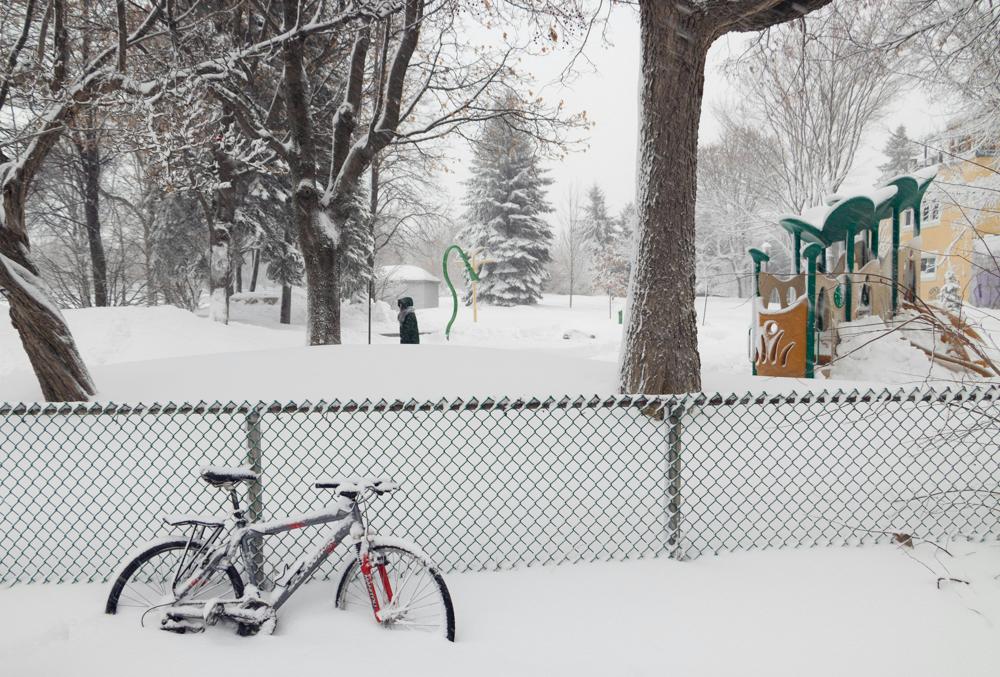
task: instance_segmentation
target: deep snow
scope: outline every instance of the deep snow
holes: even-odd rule
[[[574,297],[571,309],[566,296],[548,295],[536,306],[506,308],[481,305],[478,323],[473,323],[471,309],[461,305],[450,341],[445,342],[444,329],[451,312],[450,298],[442,298],[440,308],[418,310],[422,346],[398,346],[398,328],[392,308],[381,302],[373,308],[372,351],[367,348],[367,304],[344,304],[342,315],[344,347],[304,348],[304,295],[296,289],[291,326],[278,324],[278,306],[265,303],[234,302],[228,327],[171,306],[71,310],[64,313],[99,389],[98,399],[107,401],[164,400],[414,398],[478,395],[545,396],[616,393],[617,363],[622,331],[617,321],[620,299],[609,309],[607,297]],[[943,386],[963,379],[945,369],[932,369],[926,357],[896,339],[873,342],[837,363],[830,381],[752,377],[747,355],[750,308],[749,300],[712,297],[697,300],[703,387],[706,392],[786,391],[818,389],[882,388],[886,385],[915,386],[931,381]],[[16,334],[6,320],[0,323],[0,401],[35,401],[41,393]],[[974,311],[994,336],[1000,335],[1000,319]]]
[[[30,676],[172,677],[178,673],[254,676],[364,673],[434,675],[667,675],[820,676],[824,675],[993,676],[1000,661],[1000,582],[1000,547],[996,544],[951,544],[952,558],[926,544],[913,549],[891,546],[740,553],[686,562],[659,560],[533,568],[511,572],[452,575],[447,578],[456,605],[457,643],[420,635],[383,631],[359,616],[332,609],[334,582],[308,584],[280,613],[276,635],[242,639],[221,626],[200,635],[179,636],[138,627],[134,620],[102,615],[106,585],[28,585],[0,591],[0,663],[4,675]],[[937,584],[942,575],[962,581]]]

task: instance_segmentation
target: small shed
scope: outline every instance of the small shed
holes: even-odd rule
[[[393,306],[399,298],[408,296],[412,298],[416,309],[438,307],[440,280],[429,272],[419,266],[404,264],[380,266],[378,273],[377,288],[381,290],[379,297]]]

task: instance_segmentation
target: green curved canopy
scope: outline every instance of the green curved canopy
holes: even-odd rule
[[[828,246],[829,243],[824,240],[821,231],[809,223],[798,217],[783,217],[779,222],[782,228],[794,236],[795,234],[799,234],[803,242],[818,244],[824,247]]]
[[[876,224],[882,220],[891,216],[898,191],[898,187],[889,185],[875,190],[870,196],[873,200],[875,204],[875,220]]]
[[[916,209],[920,204],[924,194],[937,175],[937,167],[933,166],[919,171],[912,175],[900,175],[889,180],[885,185],[897,187],[897,192],[890,205],[890,213],[893,206],[899,211],[911,208]]]
[[[755,248],[751,248],[748,252],[755,263],[761,263],[768,262],[770,259],[769,255],[760,250]]]
[[[914,177],[907,175],[903,175],[894,178],[887,182],[886,186],[894,186],[898,189],[896,194],[891,202],[891,207],[895,207],[899,212],[914,206],[918,198],[918,182]]]

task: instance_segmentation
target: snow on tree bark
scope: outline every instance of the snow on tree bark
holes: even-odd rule
[[[47,401],[84,401],[97,392],[64,319],[52,299],[48,288],[38,275],[38,268],[31,262],[24,226],[24,201],[27,191],[9,164],[0,168],[0,176],[4,177],[2,186],[3,194],[4,222],[0,224],[0,291],[9,303],[11,323],[20,336],[23,346],[39,382],[43,395]]]
[[[10,160],[0,148],[0,192],[2,196],[2,215],[0,219],[0,291],[9,302],[11,321],[18,333],[45,398],[50,401],[84,401],[97,392],[64,319],[56,307],[29,254],[29,243],[25,221],[25,206],[31,184],[41,165],[74,116],[101,91],[110,91],[122,85],[122,76],[107,69],[104,64],[119,50],[145,36],[160,13],[159,6],[153,8],[130,36],[115,47],[106,49],[85,65],[82,73],[69,83],[66,72],[71,64],[70,43],[66,27],[67,3],[63,0],[54,0],[49,5],[53,19],[53,45],[55,57],[51,67],[50,90],[55,97],[34,120],[32,135],[18,160]],[[9,54],[8,71],[13,72],[30,31],[33,2],[26,6],[24,30]],[[0,86],[0,109],[5,105],[11,82],[6,76]]]
[[[662,2],[658,0],[640,0],[641,60],[639,163],[637,182],[638,232],[630,283],[620,367],[620,386],[623,392],[659,394],[698,391],[701,385],[695,307],[695,216],[697,142],[704,84],[704,70],[707,51],[713,40],[730,31],[754,31],[799,17],[826,4],[831,0],[801,0],[797,2],[773,0],[719,0]]]

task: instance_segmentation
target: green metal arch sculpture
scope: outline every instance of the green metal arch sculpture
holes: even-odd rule
[[[458,308],[458,299],[456,290],[448,274],[448,256],[452,250],[457,251],[469,275],[470,281],[476,282],[480,279],[477,273],[473,268],[467,255],[459,245],[451,245],[445,250],[442,262],[444,278],[451,292],[453,301],[453,309],[451,317],[447,324],[445,334],[446,340],[450,340],[450,331],[457,316]]]

